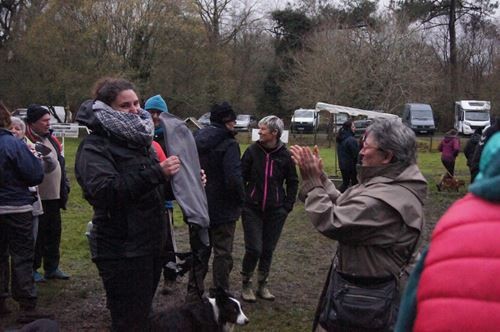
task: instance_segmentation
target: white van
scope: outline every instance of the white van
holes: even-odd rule
[[[71,118],[72,117],[68,114],[63,106],[41,106],[44,108],[48,110],[51,116],[50,122],[51,126],[53,124],[62,123],[66,123],[70,122]],[[12,114],[12,115],[20,118],[24,120],[25,120],[26,116],[27,109],[25,108],[17,108]]]
[[[291,121],[291,129],[292,133],[307,132],[311,133],[317,130],[319,125],[320,117],[319,113],[314,109],[302,109],[302,108],[294,111]]]
[[[469,135],[473,134],[475,130],[479,128],[483,130],[486,126],[490,125],[490,112],[491,106],[489,101],[463,100],[455,102],[454,127],[458,132],[465,135]]]
[[[402,122],[410,128],[416,133],[425,134],[434,134],[435,130],[435,125],[432,108],[429,104],[415,103],[409,103],[405,104],[402,116]]]

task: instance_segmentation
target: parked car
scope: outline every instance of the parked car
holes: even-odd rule
[[[254,128],[257,128],[258,121],[256,117],[253,115],[244,114],[241,114],[237,115],[235,127],[234,127],[236,131],[250,131]]]
[[[198,118],[198,123],[202,125],[202,126],[206,126],[210,125],[210,112],[207,112]]]
[[[362,120],[357,120],[353,121],[354,126],[356,127],[354,135],[356,136],[354,137],[359,137],[363,136],[366,131],[367,127],[372,123],[372,120],[366,119]]]

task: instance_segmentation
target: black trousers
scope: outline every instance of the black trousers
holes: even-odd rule
[[[342,168],[340,169],[342,177],[342,181],[343,181],[341,186],[338,190],[343,193],[347,188],[354,185],[358,183],[357,178],[357,172],[355,167],[353,168]]]
[[[269,274],[273,254],[281,234],[286,218],[288,214],[284,208],[269,209],[263,212],[245,206],[242,213],[242,220],[244,233],[245,251],[242,264],[242,275],[251,277],[258,263],[258,270],[264,277]]]
[[[442,163],[446,169],[449,174],[446,174],[445,177],[453,177],[454,175],[455,164],[455,160],[450,161],[441,159]]]
[[[107,307],[110,311],[112,320],[112,331],[149,331],[149,317],[151,310],[153,298],[157,288],[160,278],[164,259],[159,256],[145,256],[143,257],[106,260],[99,260],[95,262],[104,285],[107,301]]]
[[[34,238],[33,234],[32,213],[30,212],[0,215],[0,299],[5,298],[9,296],[9,283],[11,283],[12,297],[24,307],[35,307],[37,298],[33,275]],[[10,257],[10,269],[9,266],[9,255]]]
[[[60,200],[42,200],[42,203],[44,214],[39,216],[38,234],[36,239],[35,256],[33,267],[34,271],[40,268],[43,260],[43,267],[45,272],[49,273],[55,270],[59,267],[60,256],[61,226]]]

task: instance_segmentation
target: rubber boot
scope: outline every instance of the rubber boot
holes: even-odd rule
[[[252,287],[252,284],[251,275],[243,275],[241,296],[244,301],[249,302],[256,302],[256,297]]]
[[[259,272],[258,277],[258,286],[257,295],[261,298],[268,301],[273,301],[275,300],[275,296],[270,292],[267,286],[267,282],[268,274]]]

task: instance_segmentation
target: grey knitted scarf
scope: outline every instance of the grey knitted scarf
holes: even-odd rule
[[[154,125],[151,117],[149,113],[143,109],[139,109],[139,114],[135,114],[116,111],[108,105],[100,101],[95,101],[93,105],[93,109],[96,117],[106,129],[116,136],[125,140],[130,141],[142,146],[150,146],[153,139]]]

